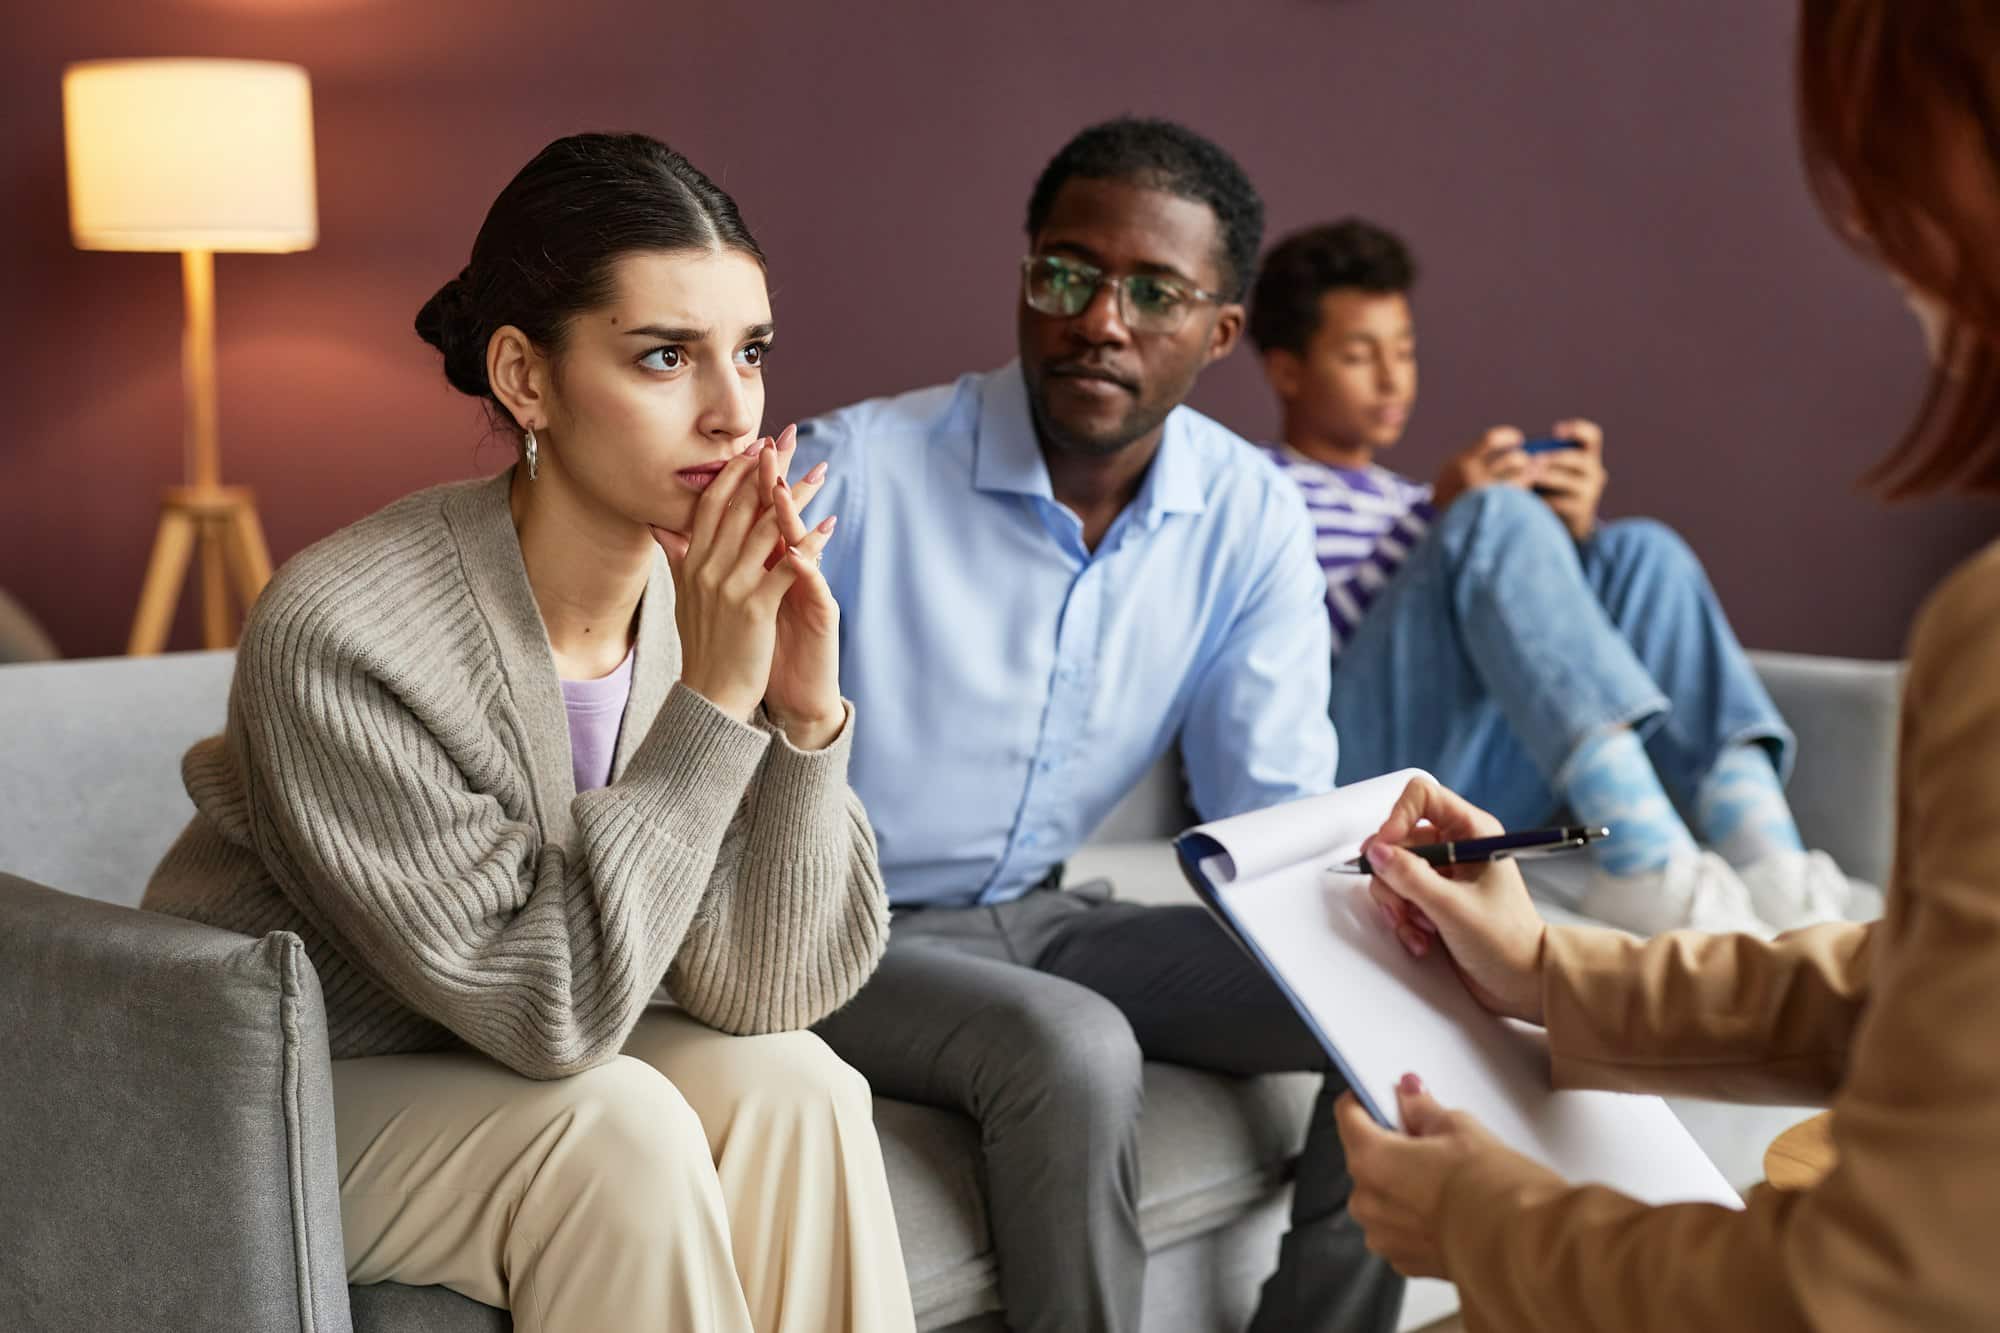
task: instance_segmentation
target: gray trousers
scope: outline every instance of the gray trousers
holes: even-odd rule
[[[1141,1060],[1153,1059],[1236,1075],[1329,1070],[1327,1058],[1271,981],[1202,908],[1116,902],[1100,881],[1067,891],[1044,887],[1002,906],[899,910],[881,967],[854,1000],[819,1025],[818,1034],[885,1096],[962,1111],[980,1124],[990,1219],[1008,1325],[1019,1333],[1138,1333],[1146,1254],[1137,1218]],[[1362,1232],[1345,1211],[1351,1187],[1331,1108],[1344,1083],[1330,1074],[1319,1096],[1299,1159],[1290,1228],[1250,1329],[1256,1333],[1390,1333],[1401,1311],[1403,1281],[1365,1249]]]

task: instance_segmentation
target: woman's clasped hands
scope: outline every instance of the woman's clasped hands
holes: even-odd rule
[[[798,436],[794,426],[775,439],[763,438],[729,461],[700,495],[687,533],[652,529],[670,564],[676,591],[676,617],[683,657],[682,682],[731,716],[747,722],[761,701],[771,722],[799,749],[818,750],[838,737],[845,715],[838,682],[838,606],[819,568],[819,558],[836,525],[831,516],[809,530],[799,515],[825,482],[824,462],[793,486],[787,479]]]

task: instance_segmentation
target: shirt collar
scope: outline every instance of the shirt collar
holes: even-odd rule
[[[1052,486],[1035,432],[1023,374],[1018,359],[984,377],[975,445],[974,488],[983,491],[1031,495],[1053,500]],[[1205,492],[1198,453],[1185,407],[1177,407],[1167,416],[1162,441],[1133,506],[1149,526],[1155,526],[1168,513],[1199,513],[1205,508]]]
[[[1030,495],[1053,499],[1052,485],[1037,439],[1021,366],[1017,360],[983,377],[980,412],[975,441],[974,487],[982,491]]]
[[[1150,525],[1155,525],[1168,513],[1199,513],[1205,509],[1206,485],[1189,409],[1177,405],[1167,418],[1161,444],[1137,499],[1137,505]]]

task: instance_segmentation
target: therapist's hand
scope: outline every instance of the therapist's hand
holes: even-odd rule
[[[1446,1109],[1432,1098],[1415,1075],[1406,1075],[1397,1089],[1401,1133],[1380,1128],[1351,1093],[1343,1094],[1335,1106],[1336,1122],[1353,1183],[1348,1212],[1364,1229],[1367,1247],[1406,1277],[1452,1278],[1442,1245],[1443,1202],[1450,1180],[1469,1165],[1506,1162],[1514,1200],[1525,1206],[1566,1188],[1561,1178],[1500,1144],[1469,1113]]]
[[[1407,787],[1380,831],[1362,847],[1374,873],[1368,889],[1404,948],[1414,956],[1424,957],[1440,942],[1469,990],[1490,1012],[1535,1023],[1542,1022],[1542,952],[1546,927],[1529,897],[1516,863],[1507,860],[1438,869],[1402,849],[1403,845],[1495,836],[1505,831],[1494,817],[1429,779],[1418,778]]]

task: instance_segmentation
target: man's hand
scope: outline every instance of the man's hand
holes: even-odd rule
[[[1528,486],[1532,479],[1531,460],[1519,449],[1525,437],[1514,427],[1497,427],[1487,431],[1478,443],[1447,461],[1434,482],[1432,504],[1440,515],[1462,494],[1496,484]]]
[[[1582,447],[1546,453],[1535,460],[1534,485],[1578,542],[1593,535],[1598,521],[1598,508],[1609,477],[1602,460],[1603,436],[1599,426],[1587,420],[1575,419],[1557,423],[1552,430],[1554,437],[1575,441]]]

